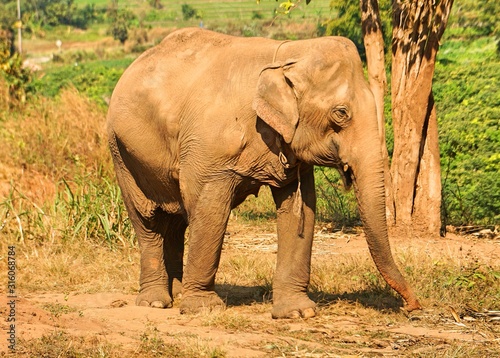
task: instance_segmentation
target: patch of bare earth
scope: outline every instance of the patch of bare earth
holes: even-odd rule
[[[206,356],[251,357],[287,356],[301,357],[440,356],[498,356],[500,352],[500,324],[486,318],[457,315],[451,302],[433,303],[422,311],[407,314],[404,310],[376,308],[359,296],[340,293],[337,297],[313,295],[319,303],[318,316],[305,320],[272,320],[270,314],[269,287],[247,287],[244,279],[226,278],[226,272],[238,262],[234,255],[274,257],[277,248],[273,225],[252,226],[232,223],[227,232],[218,279],[217,291],[229,302],[226,311],[191,315],[180,315],[176,303],[173,308],[163,310],[134,306],[135,295],[116,292],[82,293],[66,291],[42,293],[18,292],[19,297],[16,303],[16,329],[18,356],[32,356],[41,344],[62,345],[56,356],[72,356],[68,352],[80,351],[90,355],[113,356],[168,356],[187,357]],[[500,258],[500,240],[473,239],[452,235],[445,238],[411,240],[396,239],[391,242],[396,257],[409,252],[419,252],[433,260],[449,257],[465,261],[472,257],[480,257],[486,263],[498,262]],[[362,234],[332,234],[318,227],[313,254],[313,270],[324,262],[330,262],[349,255],[356,255],[358,261],[370,260],[367,246]],[[3,318],[0,324],[2,354],[10,354],[5,344],[8,324]],[[0,305],[1,317],[7,316],[7,298],[2,294]],[[430,301],[423,297],[424,305]]]

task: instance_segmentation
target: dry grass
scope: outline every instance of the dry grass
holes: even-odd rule
[[[30,103],[18,112],[5,112],[0,130],[0,139],[4,144],[4,150],[0,152],[0,216],[2,233],[10,240],[20,241],[31,240],[38,242],[65,242],[71,239],[90,239],[112,245],[117,242],[124,245],[131,238],[129,225],[119,197],[119,191],[113,178],[111,161],[108,152],[105,131],[105,111],[78,93],[74,90],[65,90],[58,99],[52,100],[41,98]]]

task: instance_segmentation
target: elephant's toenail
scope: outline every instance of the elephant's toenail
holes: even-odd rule
[[[316,316],[314,308],[308,308],[304,310],[303,309],[302,316],[304,318],[310,318]]]
[[[287,318],[293,319],[300,318],[301,318],[301,315],[299,311],[295,310],[293,311],[292,311],[288,314]]]
[[[161,301],[155,301],[153,302],[152,302],[150,306],[154,308],[164,308],[168,305],[163,304],[165,303]]]
[[[142,306],[149,307],[150,305],[148,301],[142,300],[141,302],[140,300],[139,306]]]

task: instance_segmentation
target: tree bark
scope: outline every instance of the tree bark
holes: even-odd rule
[[[437,121],[435,105],[432,92],[429,101],[429,109],[430,111],[428,119],[424,125],[424,130],[425,136],[422,142],[420,166],[418,172],[415,194],[415,200],[413,216],[413,224],[422,227],[427,226],[428,232],[435,234],[439,232],[441,228],[441,222],[440,218],[441,210],[440,206],[441,200],[440,160]]]
[[[394,151],[391,169],[392,174],[397,226],[405,229],[409,228],[430,234],[439,234],[439,226],[435,223],[440,221],[439,209],[441,204],[439,158],[437,131],[437,122],[432,93],[432,82],[439,43],[447,23],[453,0],[442,0],[438,2],[431,0],[408,1],[396,0],[393,2],[392,87],[392,108],[394,132]],[[439,188],[439,196],[434,192]],[[430,206],[435,209],[428,210]]]
[[[377,113],[377,119],[384,165],[384,176],[386,191],[386,214],[388,225],[394,224],[395,216],[394,200],[392,189],[392,181],[389,163],[389,157],[387,149],[385,129],[384,106],[384,97],[386,92],[387,80],[385,69],[384,42],[380,17],[379,12],[378,0],[360,0],[363,39],[366,53],[368,73],[370,88],[375,98]]]

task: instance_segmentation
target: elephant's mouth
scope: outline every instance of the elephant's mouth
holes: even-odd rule
[[[348,190],[352,187],[354,175],[352,169],[348,164],[344,164],[344,165],[339,168],[338,167],[344,186],[345,189]]]

